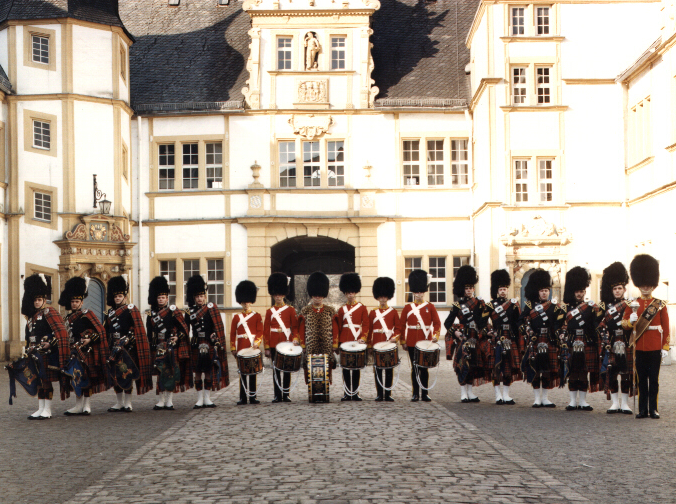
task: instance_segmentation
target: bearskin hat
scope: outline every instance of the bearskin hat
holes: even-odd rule
[[[329,292],[330,282],[329,278],[321,271],[318,271],[311,274],[308,279],[307,284],[307,292],[310,297],[327,297]]]
[[[360,276],[356,273],[346,273],[341,276],[339,283],[339,287],[340,291],[344,294],[351,293],[359,293],[361,290],[361,281]]]
[[[236,288],[235,291],[236,302],[240,304],[245,303],[255,303],[257,296],[257,292],[258,288],[256,286],[252,281],[248,280],[244,280],[239,283]]]
[[[288,296],[289,286],[289,277],[283,273],[277,272],[270,275],[267,282],[268,292],[270,296],[281,295]]]
[[[637,287],[644,287],[648,286],[653,287],[657,287],[659,283],[659,263],[653,256],[646,254],[640,254],[635,256],[630,265],[630,273],[633,285]]]
[[[491,275],[491,295],[492,299],[496,299],[498,296],[498,289],[501,287],[509,287],[511,284],[511,279],[508,271],[504,269],[500,269],[492,272]]]
[[[67,281],[58,301],[59,305],[70,309],[70,304],[71,300],[76,299],[84,300],[87,296],[87,279],[80,277],[73,277]]]
[[[591,277],[588,270],[579,266],[577,266],[570,269],[567,273],[565,279],[565,285],[563,298],[563,302],[568,305],[576,305],[575,292],[577,291],[586,290],[591,282]]]
[[[152,306],[157,306],[157,297],[161,295],[169,295],[170,289],[167,279],[163,276],[157,276],[151,280],[149,286],[148,303]]]
[[[393,279],[388,277],[377,277],[372,286],[373,298],[378,299],[385,296],[387,299],[391,299],[394,297],[395,289],[395,283]]]
[[[195,295],[206,294],[207,290],[207,283],[201,275],[197,274],[190,277],[187,282],[186,291],[186,300],[187,304],[191,307],[195,305]]]
[[[127,275],[122,275],[111,278],[108,283],[107,292],[107,306],[115,306],[114,297],[118,294],[122,294],[127,295],[129,289],[127,281],[125,277]]]
[[[35,273],[27,277],[24,281],[24,292],[22,300],[22,304],[21,313],[29,318],[36,312],[33,304],[35,298],[40,297],[46,298],[51,292],[51,291],[45,279],[44,275]]]
[[[424,270],[420,269],[411,271],[408,278],[408,287],[410,292],[414,293],[427,292],[429,287],[428,278],[428,273]]]
[[[543,289],[552,289],[552,281],[550,273],[544,269],[538,268],[533,271],[530,275],[527,282],[524,293],[526,299],[533,303],[539,303],[539,291]]]
[[[601,282],[601,301],[608,305],[615,303],[615,298],[613,294],[613,288],[618,285],[626,286],[629,281],[629,276],[626,268],[622,262],[614,262],[603,270],[603,274]]]
[[[465,293],[465,286],[474,286],[478,281],[478,277],[475,268],[470,265],[464,265],[459,268],[453,281],[453,294],[458,297],[464,297]]]

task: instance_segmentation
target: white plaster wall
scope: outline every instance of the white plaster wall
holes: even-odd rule
[[[135,206],[136,202],[132,202],[132,195],[131,193],[133,180],[131,174],[131,168],[129,168],[129,177],[127,180],[123,175],[120,179],[121,191],[121,203],[124,210],[130,218],[133,218],[131,214],[131,208]],[[131,147],[130,126],[131,118],[123,110],[121,113],[121,137],[127,147],[127,166],[131,167],[132,148]],[[122,170],[123,160],[121,157],[120,161]],[[120,156],[123,155],[121,151]]]
[[[151,261],[149,244],[150,236],[150,227],[144,226],[139,234],[138,228],[134,228],[134,232],[132,239],[138,240],[138,243],[143,243],[143,254],[139,256],[140,247],[138,246],[133,248],[134,259],[134,263],[137,268],[134,285],[132,291],[132,302],[138,306],[142,311],[148,308],[147,301],[147,290],[144,292],[150,281],[150,261]]]
[[[56,35],[56,40],[49,42],[54,42],[56,70],[52,71],[45,69],[28,66],[24,66],[23,39],[24,41],[24,27],[20,25],[16,25],[16,48],[17,74],[14,92],[20,94],[38,94],[59,93],[62,89],[62,71],[61,67],[62,55],[61,30],[63,25],[57,24],[51,24],[45,25],[35,24],[31,27],[37,27],[55,31]]]
[[[223,217],[225,203],[223,194],[198,195],[190,196],[164,197],[155,198],[155,217],[161,219],[169,219],[173,218],[182,219],[189,219],[193,218],[198,219],[219,218]]]
[[[157,117],[153,119],[153,135],[156,137],[169,136],[186,136],[213,135],[221,135],[225,133],[224,119],[222,115],[201,115],[197,116],[175,117],[165,118]]]
[[[632,3],[564,4],[560,4],[561,34],[565,39],[561,45],[562,78],[614,78],[632,64],[658,36],[659,32],[658,20],[659,2],[653,3]],[[591,51],[602,51],[602,57],[589,57]]]
[[[430,220],[424,221],[401,222],[401,243],[402,251],[410,250],[419,251],[442,251],[462,249],[471,249],[471,237],[469,221],[438,221]]]
[[[279,214],[288,211],[301,211],[314,212],[319,216],[324,212],[346,212],[348,207],[348,200],[346,194],[327,194],[323,193],[315,194],[311,194],[303,193],[299,194],[277,193],[276,199],[277,203],[276,207]]]
[[[372,166],[371,175],[371,183],[378,188],[390,188],[397,187],[396,162],[397,139],[395,137],[395,122],[392,114],[383,115],[361,115],[352,117],[352,134],[349,146],[353,152],[348,154],[351,158],[351,168],[354,187],[365,187],[365,175],[363,167],[367,165]]]
[[[474,137],[473,156],[474,177],[477,185],[475,191],[475,207],[485,201],[494,200],[502,200],[503,196],[498,188],[504,187],[504,169],[496,169],[491,174],[490,159],[490,148],[491,144],[490,135],[489,110],[489,101],[488,90],[484,92],[474,111],[473,118]],[[505,162],[498,159],[496,168],[503,166]],[[491,188],[493,188],[493,194],[491,197]],[[496,121],[501,124],[505,121]]]
[[[108,200],[114,203],[115,193],[113,107],[109,105],[89,102],[75,101],[74,106],[75,179],[76,211],[80,213],[92,213],[96,211],[92,205],[92,194],[93,174],[97,174],[97,181],[99,189],[106,194]]]
[[[396,236],[396,224],[393,222],[387,222],[380,225],[377,229],[378,276],[387,276],[396,280],[397,274],[397,269],[396,265],[397,259]]]
[[[226,278],[226,287],[231,289],[233,304],[235,304],[235,288],[238,283],[248,278],[247,231],[245,227],[239,224],[231,224],[231,251],[232,276],[230,279]]]
[[[230,212],[233,217],[243,216],[247,215],[249,202],[248,195],[244,194],[232,194],[230,198]]]
[[[488,9],[495,9],[490,5],[485,12],[473,37],[470,51],[471,55],[472,69],[471,79],[472,85],[471,94],[474,94],[480,83],[481,79],[490,75],[490,71],[488,67],[488,55],[487,44],[488,40],[487,29],[487,17]]]
[[[509,49],[509,58],[556,58],[556,43],[552,42],[530,42],[528,43],[518,43],[510,44]]]
[[[510,128],[510,148],[513,150],[540,150],[544,149],[559,150],[559,112],[520,112],[509,114]]]
[[[364,4],[362,0],[346,0],[346,2],[337,3],[333,0],[316,0],[314,4],[316,10],[335,10],[339,13],[341,9],[347,8],[352,9],[365,10]],[[297,10],[298,6],[292,2],[279,2],[278,5],[271,0],[263,0],[258,4],[251,7],[251,11],[276,9],[283,10]],[[347,7],[343,7],[343,3],[347,3]]]
[[[155,226],[155,254],[166,254],[170,253],[174,254],[189,253],[199,251],[200,253],[209,252],[217,252],[221,255],[224,249],[225,237],[225,226],[222,224],[193,224],[189,225],[163,226]]]
[[[112,32],[104,30],[75,25],[73,25],[73,88],[75,93],[86,95],[109,98],[113,98],[113,79]],[[117,74],[114,78],[120,78]]]
[[[573,207],[565,213],[565,223],[567,231],[572,235],[571,245],[569,246],[568,269],[577,265],[588,268],[593,273],[602,273],[602,270],[614,261],[623,261],[625,257],[623,250],[609,247],[607,237],[603,232],[599,233],[599,228],[595,225],[590,225],[590,217],[588,208]],[[626,222],[626,210],[620,207],[601,207],[594,209],[593,222]],[[597,300],[596,292],[591,298]]]
[[[491,255],[494,244],[493,239],[492,232],[491,211],[485,211],[474,220],[475,246],[475,266],[479,278],[479,282],[475,291],[475,295],[482,297],[486,300],[490,299],[490,293]],[[472,224],[470,221],[469,228],[471,230]]]
[[[63,238],[62,232],[39,226],[28,224],[25,221],[30,218],[26,216],[20,227],[20,259],[19,263],[21,270],[21,275],[25,274],[25,263],[30,263],[49,268],[58,269],[59,255],[59,247],[52,242]],[[56,296],[58,300],[58,292]]]
[[[464,111],[457,113],[447,113],[443,114],[437,113],[419,113],[415,114],[409,113],[401,113],[399,116],[399,129],[402,135],[411,132],[431,132],[464,132],[466,137],[469,133],[468,126],[465,120]]]
[[[269,117],[261,115],[245,117],[239,116],[230,116],[230,188],[235,189],[245,189],[253,180],[250,166],[257,162],[261,167],[261,178],[258,180],[266,186],[270,186],[270,144],[272,140]]]
[[[444,217],[467,216],[471,207],[471,201],[469,191],[437,192],[411,190],[397,194],[398,203],[397,208],[397,215],[416,217],[426,217],[430,216],[439,217]]]

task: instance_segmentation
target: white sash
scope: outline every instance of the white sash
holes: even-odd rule
[[[386,315],[390,313],[394,309],[390,307],[386,311],[381,313],[380,309],[376,309],[374,313],[377,320],[380,324],[388,340],[390,339],[395,329],[389,329],[386,324],[384,319]]]
[[[248,316],[244,317],[243,314],[239,314],[239,318],[238,327],[243,326],[251,345],[253,348],[254,342],[254,336],[251,332],[248,326],[248,320],[255,315],[256,312],[251,312]]]
[[[272,306],[271,311],[272,316],[277,322],[279,326],[282,330],[288,342],[290,335],[291,331],[284,324],[280,315],[284,310],[288,308],[288,305],[286,305],[281,308],[277,310]]]
[[[424,334],[427,341],[433,327],[432,323],[430,326],[426,326],[423,321],[419,310],[423,308],[429,303],[425,302],[416,307],[415,303],[410,303],[409,305],[411,308],[411,312],[416,318],[420,327]],[[407,324],[406,333],[406,337],[408,330],[409,326]]]
[[[362,329],[361,326],[355,326],[352,320],[352,313],[356,311],[360,307],[362,306],[361,303],[357,303],[353,308],[348,311],[347,306],[343,307],[345,311],[344,316],[343,314],[343,319],[347,321],[348,326],[354,337],[355,341],[358,340],[360,334]]]

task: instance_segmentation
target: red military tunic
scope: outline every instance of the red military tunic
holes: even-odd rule
[[[417,342],[425,339],[439,338],[441,326],[440,320],[436,308],[430,302],[417,303],[408,303],[404,308],[401,315],[400,324],[400,333],[404,339],[402,343],[408,346],[414,347]],[[420,327],[418,319],[415,315],[413,307],[417,307],[420,312],[421,318],[428,331],[428,337],[426,338],[424,329]]]
[[[367,308],[359,302],[352,304],[347,304],[341,307],[336,313],[334,319],[338,332],[337,337],[334,337],[333,347],[338,348],[342,343],[355,341],[361,339],[368,342],[369,330],[369,316]],[[350,328],[350,320],[353,324]]]
[[[369,315],[369,333],[371,337],[369,341],[369,346],[372,347],[378,343],[388,341],[388,333],[390,336],[389,341],[397,343],[401,334],[401,330],[399,316],[396,309],[389,307],[383,310],[379,308],[372,310]],[[384,321],[386,327],[383,327],[381,323],[376,317],[376,313],[380,314]],[[386,330],[393,332],[385,333]],[[381,315],[386,312],[388,314]]]
[[[275,349],[278,343],[289,341],[293,342],[296,341],[300,342],[298,331],[298,319],[295,309],[291,306],[284,304],[280,306],[273,306],[266,311],[263,333],[264,345],[266,349]],[[278,311],[278,315],[288,332],[288,337],[280,326],[276,317],[273,317],[273,309]]]
[[[650,323],[650,325],[636,343],[635,350],[642,351],[669,350],[669,344],[670,338],[668,313],[665,307],[665,303],[662,301],[661,307]],[[650,305],[654,298],[650,295],[647,299],[642,296],[636,300],[639,304],[637,314],[640,318],[645,309]],[[624,314],[622,326],[626,329],[632,329],[633,325],[629,320],[632,310],[628,305]]]
[[[254,344],[260,345],[263,337],[263,326],[261,314],[251,311],[247,312],[243,312],[234,315],[232,320],[230,332],[230,341],[231,351],[239,351],[252,346],[246,331],[244,324],[248,326],[250,332],[254,338]],[[240,321],[244,320],[248,315],[252,316],[240,325]]]

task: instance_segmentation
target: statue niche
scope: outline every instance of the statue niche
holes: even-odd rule
[[[305,71],[318,70],[318,55],[321,50],[321,46],[315,32],[307,32],[304,39],[305,55]]]

